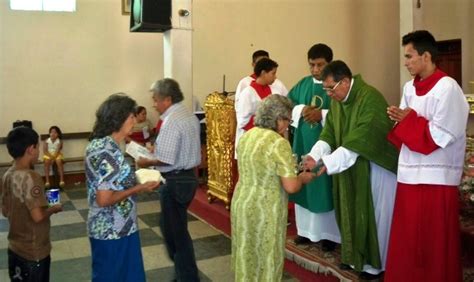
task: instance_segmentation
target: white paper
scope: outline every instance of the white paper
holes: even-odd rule
[[[142,158],[150,159],[152,160],[156,159],[152,153],[148,151],[149,150],[145,147],[144,147],[133,141],[131,141],[126,147],[126,152],[136,160],[137,160],[141,157]]]
[[[146,140],[150,137],[149,130],[148,126],[146,126],[142,128],[142,131],[144,139]]]

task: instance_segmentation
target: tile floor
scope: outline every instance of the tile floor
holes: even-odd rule
[[[52,260],[51,269],[51,281],[90,281],[91,271],[90,247],[85,223],[87,218],[88,208],[86,197],[86,189],[82,186],[76,186],[61,193],[61,201],[65,210],[51,217],[51,239],[53,247],[51,255]],[[138,195],[138,213],[141,242],[147,281],[171,281],[174,277],[174,271],[173,264],[168,258],[160,230],[158,226],[158,218],[160,211],[160,206],[157,193]],[[192,237],[198,266],[200,273],[201,281],[234,281],[233,274],[230,267],[231,242],[229,238],[188,213],[189,230]],[[0,281],[8,281],[8,269],[7,252],[8,242],[7,238],[8,230],[8,221],[0,215]],[[283,274],[282,281],[298,281],[287,273]]]

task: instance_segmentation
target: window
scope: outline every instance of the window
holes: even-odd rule
[[[13,10],[19,10],[40,11],[53,11],[74,12],[76,9],[76,0],[10,0],[10,8]]]

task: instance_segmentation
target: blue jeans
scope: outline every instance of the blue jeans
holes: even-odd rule
[[[160,228],[164,237],[165,243],[169,257],[175,264],[176,279],[179,281],[199,281],[198,271],[195,258],[192,240],[188,231],[187,218],[187,209],[189,205],[194,197],[198,183],[197,177],[192,169],[162,174],[166,179],[166,184],[160,187],[160,197],[161,209]]]
[[[9,249],[8,250],[8,256],[9,276],[11,281],[34,282],[38,282],[49,281],[50,269],[50,264],[51,260],[49,255],[45,258],[41,260],[37,261],[30,261],[23,258],[18,255]]]

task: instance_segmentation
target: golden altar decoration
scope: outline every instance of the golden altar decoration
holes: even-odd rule
[[[207,195],[210,203],[217,198],[225,203],[227,209],[229,209],[233,191],[237,177],[237,166],[234,157],[234,147],[236,127],[236,116],[234,106],[234,100],[221,93],[215,92],[208,95],[204,104],[207,130],[207,145],[208,167],[208,188]]]

